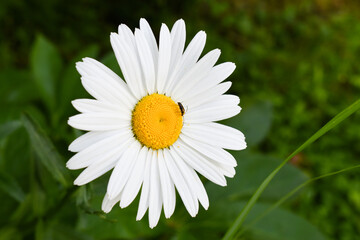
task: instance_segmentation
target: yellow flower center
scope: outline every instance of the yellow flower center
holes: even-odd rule
[[[155,93],[144,97],[137,103],[132,113],[132,130],[138,140],[144,145],[155,150],[165,148],[170,146],[178,139],[183,125],[183,120],[182,113],[178,104],[174,102],[171,98],[161,94]]]

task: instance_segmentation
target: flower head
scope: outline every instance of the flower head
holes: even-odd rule
[[[113,169],[102,205],[103,212],[109,212],[116,203],[120,202],[120,207],[127,207],[141,190],[140,199],[136,220],[140,220],[149,208],[149,223],[151,228],[157,225],[163,207],[166,219],[174,213],[176,197],[176,188],[189,214],[194,217],[199,210],[199,202],[206,210],[209,205],[207,194],[197,172],[218,185],[226,186],[225,176],[233,177],[237,163],[233,156],[223,149],[241,150],[246,148],[245,137],[239,130],[214,122],[232,117],[240,112],[238,96],[223,94],[231,87],[231,82],[222,82],[235,70],[235,64],[227,62],[214,66],[220,55],[220,50],[214,49],[198,60],[205,44],[206,34],[202,31],[198,32],[184,51],[185,41],[185,24],[183,20],[178,20],[170,31],[166,25],[162,24],[158,44],[149,25],[145,19],[140,19],[140,28],[133,32],[125,25],[120,25],[117,33],[111,33],[111,43],[125,80],[98,61],[87,57],[76,64],[83,86],[96,99],[79,99],[72,102],[73,106],[81,113],[70,118],[68,124],[77,129],[89,131],[70,144],[69,150],[76,153],[67,163],[68,169],[77,169],[86,168],[77,178],[73,184],[83,185]]]

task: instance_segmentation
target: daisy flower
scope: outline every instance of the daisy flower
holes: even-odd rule
[[[214,66],[220,55],[220,50],[216,49],[209,52],[199,60],[207,38],[204,31],[198,32],[185,49],[185,24],[183,20],[178,20],[170,31],[164,23],[160,28],[159,45],[146,19],[140,19],[140,27],[133,32],[124,24],[120,25],[117,33],[110,33],[111,44],[123,75],[124,80],[100,62],[87,57],[75,65],[81,76],[82,85],[96,99],[79,99],[72,101],[73,106],[81,113],[69,118],[68,124],[77,129],[89,131],[71,143],[69,150],[76,153],[67,163],[68,169],[79,169],[86,168],[75,180],[74,185],[84,185],[112,170],[101,209],[108,214],[118,201],[121,208],[127,207],[141,191],[136,220],[142,219],[148,208],[149,225],[152,229],[157,225],[163,208],[165,217],[169,218],[173,214],[176,203],[176,189],[190,215],[194,217],[198,212],[200,203],[206,210],[209,205],[208,196],[198,174],[219,185],[226,186],[225,176],[233,177],[237,163],[233,156],[224,149],[241,150],[246,148],[245,137],[241,132],[235,129],[215,122],[235,116],[240,112],[239,97],[224,93],[231,87],[231,82],[222,82],[235,70],[235,64],[228,62]]]

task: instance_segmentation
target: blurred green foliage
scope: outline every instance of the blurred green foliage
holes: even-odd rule
[[[69,1],[52,0],[48,1],[34,0],[22,1],[2,0],[0,6],[0,134],[0,239],[116,239],[121,238],[186,239],[217,239],[222,236],[261,181],[275,168],[277,164],[333,116],[359,97],[360,89],[360,28],[360,4],[356,1],[319,0],[273,1],[200,0],[192,1],[111,1],[107,2],[91,0]],[[233,61],[238,67],[230,79],[234,83],[231,92],[241,96],[243,111],[238,117],[225,121],[246,134],[249,147],[246,151],[233,153],[238,159],[237,175],[228,181],[228,187],[222,188],[210,183],[205,183],[210,199],[209,211],[201,211],[193,220],[186,212],[179,199],[174,216],[170,219],[161,218],[159,226],[150,231],[146,218],[139,222],[135,221],[137,202],[125,209],[116,208],[107,216],[99,210],[109,174],[83,187],[72,186],[72,181],[79,172],[65,170],[65,162],[72,155],[66,150],[69,143],[82,133],[67,126],[67,118],[76,113],[69,102],[73,99],[87,97],[74,64],[83,57],[95,57],[119,74],[119,68],[111,51],[109,33],[117,30],[118,24],[124,23],[135,29],[141,16],[147,18],[157,36],[161,23],[173,24],[176,19],[183,18],[187,25],[187,41],[201,28],[208,34],[206,51],[215,48],[222,49],[221,61]],[[355,171],[317,182],[293,198],[286,206],[273,212],[246,231],[243,239],[356,239],[360,234],[360,175]],[[249,216],[247,223],[296,186],[309,178],[357,164],[360,151],[360,114],[354,116],[293,159],[273,181]]]

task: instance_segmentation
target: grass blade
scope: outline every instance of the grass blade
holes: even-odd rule
[[[280,164],[275,170],[270,173],[258,188],[252,196],[239,215],[233,224],[228,230],[223,238],[225,240],[233,239],[236,233],[238,232],[251,209],[271,181],[274,177],[286,163],[296,155],[323,135],[329,131],[351,115],[359,109],[360,109],[360,100],[357,100],[352,104],[334,117],[324,126],[320,129],[306,141]]]

